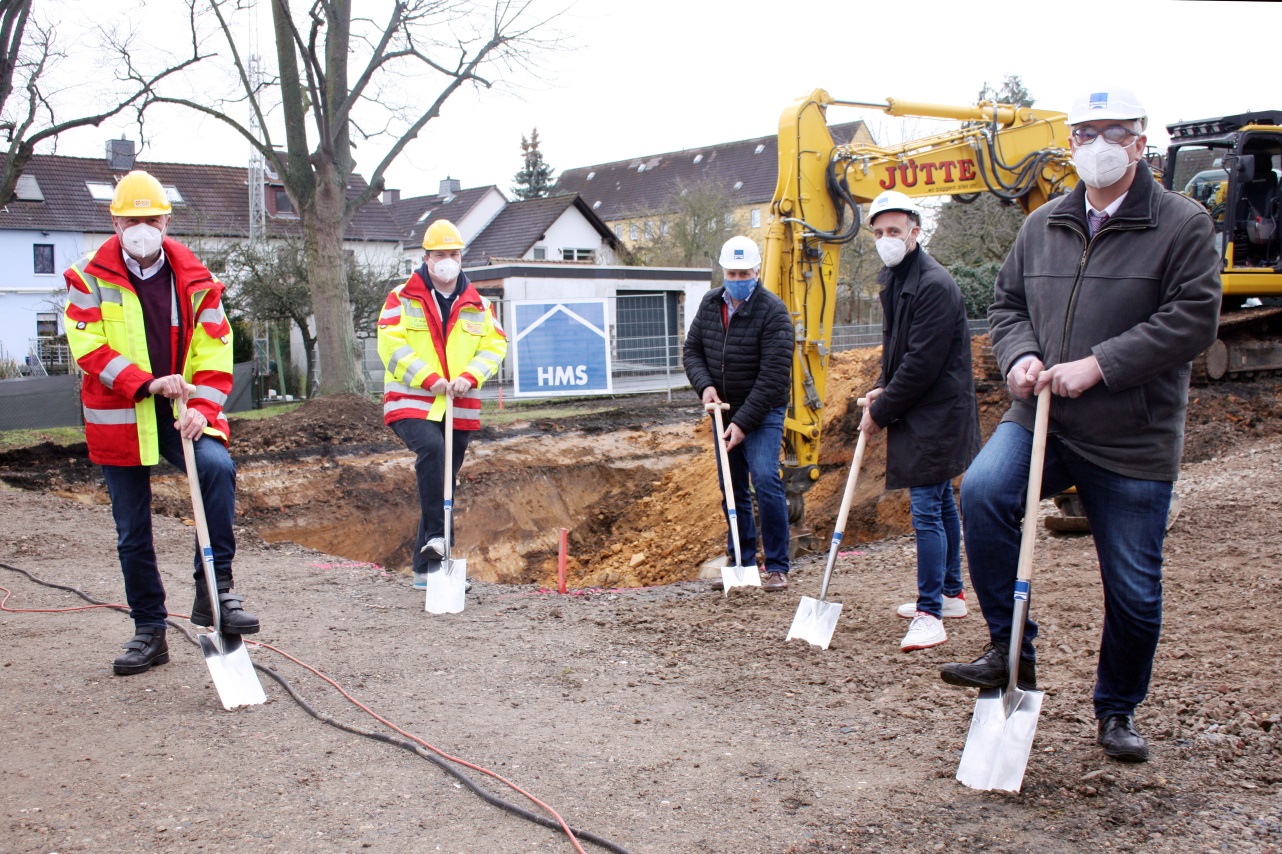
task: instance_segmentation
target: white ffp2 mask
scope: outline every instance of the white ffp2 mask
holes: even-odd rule
[[[1124,147],[1116,143],[1109,142],[1101,135],[1088,144],[1078,145],[1072,155],[1072,159],[1079,177],[1089,187],[1099,189],[1109,187],[1121,180],[1132,163]]]
[[[451,282],[455,280],[461,270],[460,262],[447,258],[436,261],[433,270],[436,277],[444,282]]]
[[[876,250],[887,267],[894,267],[901,263],[907,253],[906,241],[902,239],[893,237],[882,237],[875,241]]]
[[[137,257],[144,258],[151,256],[161,248],[163,239],[163,232],[151,225],[144,223],[139,223],[124,229],[121,233],[121,243],[129,253]]]

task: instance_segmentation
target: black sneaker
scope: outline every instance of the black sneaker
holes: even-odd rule
[[[169,657],[166,636],[166,626],[138,626],[133,638],[124,645],[125,652],[113,661],[113,672],[118,675],[130,675],[143,672],[153,666],[168,663]]]
[[[987,688],[1005,688],[1009,681],[1008,662],[1008,646],[989,643],[981,656],[971,663],[952,663],[941,665],[940,669],[941,677],[946,683],[964,687]],[[1035,662],[1021,657],[1017,682],[1017,687],[1022,690],[1036,690]]]
[[[1135,730],[1132,715],[1114,714],[1099,720],[1098,727],[1098,742],[1103,748],[1106,755],[1124,762],[1147,762],[1149,752],[1146,740]]]
[[[257,633],[261,628],[257,617],[243,609],[242,603],[244,598],[241,594],[235,593],[230,590],[219,591],[221,631],[225,634],[248,634]],[[197,626],[211,627],[214,622],[208,596],[204,588],[197,591],[191,612],[190,621]]]

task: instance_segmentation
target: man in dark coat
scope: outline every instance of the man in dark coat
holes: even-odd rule
[[[684,364],[690,383],[705,405],[724,402],[730,405],[724,434],[735,501],[739,540],[745,566],[756,560],[757,531],[751,510],[753,493],[756,497],[767,576],[762,585],[767,592],[788,589],[789,553],[789,528],[787,500],[780,470],[780,455],[791,377],[794,330],[787,308],[779,297],[759,286],[760,250],[750,238],[736,235],[725,243],[720,258],[726,284],[710,291],[701,302],[684,344]],[[734,554],[728,529],[728,554]]]
[[[971,366],[970,343],[963,297],[949,272],[919,247],[921,212],[902,192],[886,191],[870,204],[869,223],[886,267],[878,277],[883,313],[882,373],[870,394],[859,429],[869,436],[887,429],[887,489],[909,488],[917,551],[917,602],[902,605],[897,613],[912,620],[900,646],[904,652],[938,646],[948,640],[941,617],[964,617],[967,612],[961,573],[961,528],[951,480],[963,473],[980,448],[980,428]]]
[[[1103,589],[1103,620],[1093,699],[1098,741],[1107,756],[1137,763],[1149,758],[1148,743],[1134,726],[1134,708],[1146,698],[1161,628],[1163,543],[1173,484],[1181,461],[1192,359],[1215,341],[1221,295],[1220,263],[1212,220],[1202,205],[1157,183],[1145,163],[1147,112],[1131,90],[1115,86],[1082,91],[1069,112],[1073,161],[1080,181],[1072,192],[1037,209],[1026,220],[999,273],[988,317],[994,352],[1006,378],[1013,404],[967,473],[962,492],[969,574],[989,630],[989,645],[977,660],[942,665],[941,676],[948,683],[966,687],[1002,687],[1008,684],[1010,643],[1019,644],[1017,683],[1023,689],[1036,688],[1034,640],[1039,630],[1030,610],[1022,637],[1013,637],[1014,596],[1037,395],[1048,388],[1052,394],[1041,487],[1044,496],[1076,485],[1095,541]]]

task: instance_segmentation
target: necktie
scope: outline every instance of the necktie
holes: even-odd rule
[[[1091,237],[1099,230],[1109,217],[1108,213],[1103,213],[1097,214],[1088,210],[1088,218]]]

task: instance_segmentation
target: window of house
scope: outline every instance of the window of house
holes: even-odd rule
[[[629,224],[629,239],[635,242],[638,238],[638,227],[636,223]]]
[[[546,247],[540,246],[533,247],[533,260],[544,261],[542,260],[547,260],[547,251]]]
[[[184,200],[180,192],[175,186],[169,185],[163,185],[167,198],[172,204],[185,204]]]
[[[33,244],[33,261],[35,274],[40,275],[51,275],[55,273],[55,263],[54,246],[51,244]]]
[[[403,263],[404,269],[403,271],[405,275],[409,275],[413,273],[416,266],[415,261],[411,259],[404,259]]]
[[[759,228],[761,225],[760,209],[752,209],[750,213],[750,222],[752,228]]]
[[[731,212],[724,215],[724,224],[727,229],[732,229],[734,226],[734,216]]]
[[[614,225],[614,231],[616,238],[621,239],[623,236],[622,225]]]
[[[55,312],[37,312],[36,317],[36,334],[38,338],[55,338],[58,334],[58,314]]]
[[[569,261],[590,261],[594,260],[594,253],[592,249],[576,248],[564,248],[561,250],[562,260]]]
[[[275,209],[277,214],[284,215],[289,215],[294,213],[291,200],[285,190],[279,188],[274,190],[275,198]]]
[[[652,221],[647,221],[644,227],[644,231],[646,239],[653,239],[654,235],[654,225]]]
[[[667,237],[669,233],[669,225],[666,221],[661,224],[660,230],[663,237]]]

